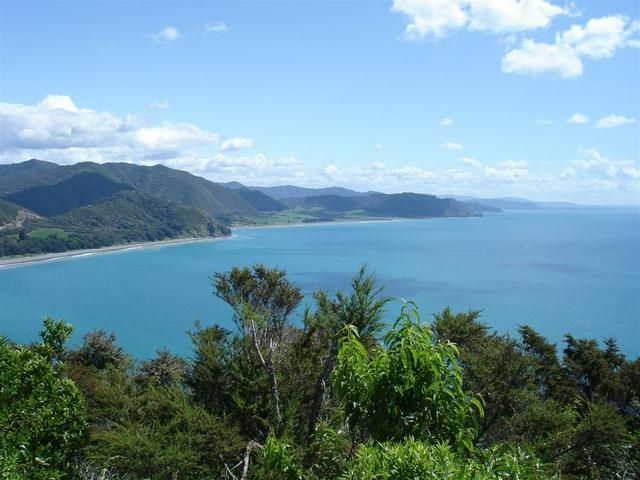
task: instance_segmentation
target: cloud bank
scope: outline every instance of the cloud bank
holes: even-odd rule
[[[601,59],[611,57],[618,49],[629,46],[637,46],[637,33],[640,28],[640,24],[620,15],[613,15],[604,17],[591,19],[584,26],[574,25],[567,30],[556,34],[554,43],[537,42],[530,38],[523,40],[520,46],[508,52],[502,59],[502,70],[507,73],[524,74],[536,74],[547,73],[556,75],[563,78],[572,78],[582,75],[584,68],[583,59]]]
[[[544,0],[394,0],[392,10],[408,16],[410,20],[402,36],[406,40],[413,41],[425,38],[442,38],[454,31],[464,29],[472,31],[483,31],[499,34],[506,34],[548,27],[554,17],[563,14],[568,14],[569,10]]]
[[[161,164],[191,172],[219,182],[235,180],[252,185],[294,184],[317,187],[335,185],[364,190],[374,189],[389,192],[412,191],[426,193],[464,193],[476,195],[513,195],[551,198],[619,202],[636,202],[640,191],[640,171],[636,162],[625,159],[611,159],[594,148],[580,151],[579,158],[570,160],[558,173],[539,173],[531,170],[527,161],[523,159],[488,161],[469,156],[460,157],[448,167],[433,168],[434,162],[428,159],[412,165],[404,164],[388,165],[378,161],[344,166],[328,161],[321,167],[311,166],[295,156],[273,157],[260,152],[248,154],[241,150],[256,147],[253,139],[241,136],[224,137],[190,123],[178,122],[149,123],[148,119],[135,115],[120,116],[77,106],[69,96],[49,95],[34,105],[0,103],[0,163],[20,162],[33,157],[65,164],[83,161],[106,162],[126,162],[147,165]],[[629,123],[634,120],[613,113],[597,122],[606,125]],[[463,146],[449,141],[444,148],[459,149]]]

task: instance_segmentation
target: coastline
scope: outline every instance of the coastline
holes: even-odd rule
[[[234,230],[294,227],[302,227],[322,225],[353,224],[363,223],[392,222],[407,220],[403,218],[382,218],[380,219],[372,219],[316,222],[300,223],[266,224],[259,225],[241,224],[231,226],[232,234],[230,235],[218,237],[191,237],[148,242],[141,242],[135,243],[114,245],[92,249],[72,250],[64,252],[57,252],[29,255],[17,257],[0,258],[0,268],[12,266],[33,264],[84,256],[122,251],[133,249],[151,248],[161,246],[207,241],[217,241],[232,238]]]
[[[231,236],[219,237],[194,237],[173,239],[157,241],[113,245],[109,246],[92,249],[71,250],[64,252],[56,252],[23,256],[18,257],[0,258],[0,268],[10,266],[45,262],[68,258],[77,257],[135,249],[147,248],[177,244],[190,243],[204,241],[222,240]]]

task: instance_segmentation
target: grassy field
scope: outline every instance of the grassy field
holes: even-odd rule
[[[66,240],[69,238],[69,234],[65,230],[61,228],[38,228],[28,233],[29,237],[41,239],[54,235]]]
[[[254,216],[247,219],[243,219],[237,222],[235,226],[245,226],[254,225],[258,226],[271,225],[301,224],[305,223],[326,222],[361,221],[372,220],[383,220],[392,218],[393,217],[377,216],[372,215],[360,210],[355,210],[337,213],[333,212],[325,212],[320,209],[305,209],[297,208],[276,212],[265,212],[258,216]]]

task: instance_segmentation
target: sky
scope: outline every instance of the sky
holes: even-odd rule
[[[288,184],[315,187],[334,185],[363,190],[524,198],[598,204],[640,204],[640,3],[636,0],[581,1],[531,0],[207,1],[58,1],[0,0],[0,164],[36,158],[60,163],[124,161],[146,165],[163,164],[222,182],[234,180],[257,186]]]

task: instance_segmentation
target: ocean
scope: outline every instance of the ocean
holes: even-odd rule
[[[117,333],[118,343],[138,359],[150,357],[161,347],[186,356],[191,352],[187,333],[198,319],[204,325],[216,323],[233,330],[230,309],[212,294],[210,275],[233,267],[261,263],[287,270],[290,280],[310,296],[318,287],[331,291],[348,289],[351,277],[365,261],[387,295],[397,299],[387,307],[387,320],[392,322],[401,307],[401,299],[415,300],[425,321],[448,305],[454,310],[482,309],[482,320],[499,332],[517,335],[518,325],[530,325],[563,348],[561,343],[565,334],[601,340],[607,337],[616,338],[623,353],[630,357],[640,356],[640,211],[636,209],[509,211],[479,217],[236,229],[231,238],[86,255],[38,263],[0,268],[0,334],[16,342],[36,341],[44,315],[63,319],[76,327],[70,343],[79,344],[82,334],[99,327]],[[291,321],[301,322],[299,314]]]

